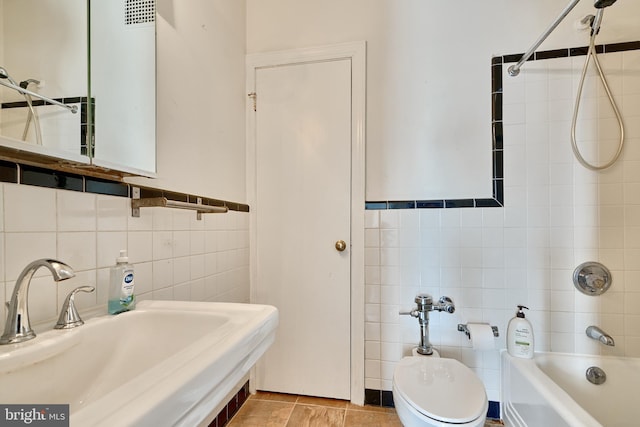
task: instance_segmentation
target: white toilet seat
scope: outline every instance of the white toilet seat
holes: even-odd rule
[[[415,356],[402,358],[394,371],[393,384],[394,392],[409,405],[410,409],[417,411],[423,416],[438,423],[464,425],[468,423],[472,424],[481,417],[483,421],[488,407],[488,402],[484,386],[478,377],[466,366],[454,359]]]
[[[468,423],[456,424],[445,423],[428,417],[414,408],[405,401],[402,397],[398,396],[398,400],[394,400],[396,411],[404,427],[484,427],[485,425],[486,417],[484,416],[478,418]]]

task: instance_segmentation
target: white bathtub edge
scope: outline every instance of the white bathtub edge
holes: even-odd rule
[[[510,356],[506,350],[501,350],[501,356],[503,363],[503,375],[508,374],[505,372],[507,364],[516,369],[528,381],[530,386],[543,396],[551,408],[566,421],[568,426],[575,427],[604,427],[585,410],[579,405],[561,388],[554,382],[538,367],[533,359],[523,359]],[[502,403],[505,407],[511,403],[505,393],[507,388],[504,383],[502,386],[503,390]],[[522,420],[522,427],[527,426],[526,422]],[[516,427],[521,427],[517,423]]]

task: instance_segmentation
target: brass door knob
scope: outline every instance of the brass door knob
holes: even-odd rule
[[[335,248],[340,252],[344,251],[346,248],[346,242],[343,240],[338,240],[335,244]]]

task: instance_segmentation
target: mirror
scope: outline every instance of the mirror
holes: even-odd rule
[[[88,162],[86,155],[86,128],[82,122],[83,111],[86,113],[87,80],[87,26],[79,23],[86,22],[87,10],[85,0],[0,0],[1,25],[0,66],[5,70],[0,72],[0,83],[17,86],[60,102],[76,106],[78,112],[74,114],[67,109],[56,105],[44,105],[43,101],[34,96],[18,92],[15,88],[0,86],[0,145],[7,147],[82,162]]]
[[[94,124],[92,128],[95,147],[93,153],[92,164],[145,176],[154,176],[156,169],[156,155],[155,114],[156,110],[155,31],[155,0],[124,0],[120,1],[90,0],[90,42],[91,96],[94,109]]]
[[[129,175],[155,176],[156,143],[155,136],[155,0],[94,1],[90,0],[0,0],[0,32],[2,39],[0,46],[0,137],[0,157],[14,154],[21,160],[21,152],[83,164],[90,163],[102,171],[106,169]],[[56,105],[46,104],[39,97],[51,98]],[[70,112],[73,105],[78,113]]]

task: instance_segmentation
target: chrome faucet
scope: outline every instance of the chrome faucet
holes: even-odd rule
[[[451,298],[443,296],[439,299],[437,303],[433,303],[433,299],[430,295],[421,293],[416,296],[414,301],[417,305],[416,309],[406,312],[400,312],[399,315],[409,315],[418,318],[421,335],[420,343],[417,348],[417,352],[424,355],[431,355],[433,352],[433,348],[429,341],[429,331],[428,327],[429,321],[429,312],[434,310],[439,311],[444,311],[448,313],[455,313],[455,306]]]
[[[585,332],[588,337],[598,341],[605,345],[610,346],[615,346],[615,342],[614,339],[600,328],[592,325],[593,326],[588,326]]]
[[[53,278],[56,282],[76,276],[72,268],[64,263],[51,259],[39,259],[26,266],[19,276],[15,285],[11,299],[7,304],[8,310],[4,333],[0,338],[0,344],[8,344],[17,343],[29,340],[36,336],[30,325],[28,310],[28,292],[31,279],[37,269],[41,267],[45,267],[50,270]]]

